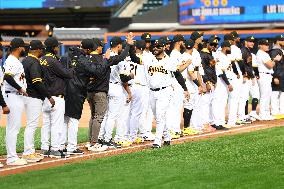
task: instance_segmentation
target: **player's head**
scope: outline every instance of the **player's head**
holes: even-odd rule
[[[53,53],[53,54],[57,54],[59,51],[59,46],[63,43],[61,43],[56,39],[58,38],[52,37],[48,37],[44,42],[44,43],[46,47],[46,52]]]
[[[29,45],[29,52],[34,55],[38,57],[38,58],[42,56],[44,51],[45,47],[40,40],[32,40]]]
[[[229,33],[227,34],[225,34],[223,38],[224,41],[228,41],[232,44],[235,44],[235,39],[233,35],[234,34]]]
[[[220,38],[218,36],[214,37],[216,36],[212,36],[208,39],[208,43],[207,47],[209,51],[216,52],[217,51]]]
[[[155,40],[153,47],[153,54],[156,56],[158,56],[162,54],[163,52],[164,54],[165,46],[166,45],[164,41],[165,40],[159,39],[157,40]]]
[[[170,50],[171,41],[168,36],[163,36],[158,39],[164,40],[165,44],[166,44],[165,48],[166,50]]]
[[[121,38],[116,36],[114,37],[110,40],[110,45],[111,49],[115,49],[119,54],[121,52],[123,47],[122,44],[123,42]]]
[[[11,52],[20,57],[22,57],[26,55],[26,47],[29,45],[25,43],[22,38],[15,38],[10,42],[10,46]]]
[[[279,45],[283,50],[284,48],[284,36],[282,35],[277,35],[275,38],[275,44]]]
[[[195,43],[195,44],[199,45],[199,44],[203,43],[203,34],[205,33],[201,32],[195,31],[191,33],[190,39],[194,41]]]
[[[185,46],[186,52],[191,53],[192,53],[194,45],[195,44],[193,40],[189,39],[187,40],[186,40],[184,44],[185,44]]]
[[[177,48],[183,49],[184,47],[184,43],[185,39],[183,35],[179,34],[178,34],[174,36],[172,40],[174,46],[172,47]]]
[[[228,41],[224,41],[221,45],[222,51],[223,53],[227,55],[227,54],[231,54],[231,43]]]
[[[262,39],[258,41],[258,45],[259,49],[265,51],[265,52],[269,51],[269,41],[266,39]]]
[[[238,31],[233,31],[229,34],[232,34],[234,38],[234,40],[236,43],[240,43],[240,38],[238,33],[236,32]]]
[[[146,42],[143,40],[137,40],[136,42],[135,40],[135,45],[136,51],[137,53],[141,53],[145,50],[146,46]]]
[[[92,52],[94,47],[94,43],[93,40],[88,38],[89,39],[83,39],[81,42],[81,48],[84,52],[87,56],[88,55]]]
[[[146,49],[149,50],[151,45],[151,38],[152,40],[151,35],[150,33],[143,33],[141,36],[141,40],[144,40],[146,43]]]
[[[248,49],[253,49],[255,43],[255,39],[254,36],[249,36],[245,38],[245,47],[250,48]]]
[[[105,44],[104,45],[103,41],[98,38],[93,38],[94,48],[93,48],[98,54],[102,54],[103,53],[103,49]]]

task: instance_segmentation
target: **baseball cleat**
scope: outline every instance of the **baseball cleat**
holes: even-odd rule
[[[138,144],[145,142],[144,141],[144,140],[140,138],[136,138],[133,143]]]
[[[88,148],[92,146],[90,142],[88,142],[83,146],[88,149]]]
[[[184,136],[191,135],[199,134],[198,133],[198,131],[192,128],[188,127],[189,128],[184,128],[183,133]]]
[[[76,149],[72,151],[67,151],[67,154],[72,155],[81,155],[85,153],[81,150],[77,148],[78,149]]]
[[[177,132],[172,132],[171,130],[170,134],[172,139],[176,139],[180,138],[180,134]]]
[[[162,145],[166,146],[170,146],[170,141],[164,141],[164,144]]]
[[[157,149],[162,147],[161,146],[157,144],[153,144],[151,148],[153,149]]]
[[[262,120],[260,116],[258,115],[257,115],[256,111],[251,111],[249,115],[251,117],[257,120]]]
[[[90,151],[95,152],[100,152],[105,151],[109,148],[105,145],[103,145],[98,143],[95,144],[87,149]]]
[[[45,157],[49,157],[50,153],[50,150],[41,150],[41,154]]]
[[[149,133],[143,136],[144,141],[154,141],[155,139],[155,135],[151,133]]]
[[[61,150],[56,151],[52,150],[51,149],[49,157],[54,158],[59,158],[57,159],[62,158],[66,158],[70,157],[70,155],[66,154]]]
[[[29,163],[33,163],[41,161],[42,159],[37,156],[34,154],[30,154],[28,155],[24,155],[21,157]]]
[[[132,146],[130,145],[133,143],[126,140],[124,141],[120,141],[116,142],[117,146],[124,147]]]
[[[107,146],[107,148],[120,148],[122,147],[116,144],[111,140],[110,141],[106,142],[108,141],[104,141],[103,144],[105,146]]]
[[[274,119],[279,120],[277,119],[282,119],[283,116],[280,114],[275,114],[277,115],[272,115]]]
[[[18,160],[13,161],[15,162],[7,163],[7,165],[12,166],[17,166],[26,165],[29,163],[24,159],[16,159]]]

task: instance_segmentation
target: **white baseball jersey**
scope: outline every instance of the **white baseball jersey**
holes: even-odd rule
[[[116,83],[114,84],[120,83],[120,84],[122,83],[120,78],[120,74],[129,74],[130,69],[129,64],[129,62],[125,60],[120,62],[116,65],[111,66],[110,81],[110,83]],[[112,52],[111,51],[110,56],[115,56],[119,54],[116,53]]]
[[[252,67],[258,67],[258,63],[256,55],[253,53],[251,53],[252,57]]]
[[[129,64],[128,68],[130,73],[131,73],[135,76],[134,77],[130,82],[132,84],[138,84],[144,86],[148,85],[147,84],[145,69],[143,63],[144,65],[143,61],[148,61],[148,58],[143,56],[142,54],[141,56],[141,60],[140,64],[135,63],[130,61],[128,64]]]
[[[242,53],[240,48],[235,45],[231,45],[231,54],[229,54],[227,55],[231,61],[237,61],[242,60]],[[238,64],[236,64],[236,65],[238,72],[239,75],[243,75],[242,74],[241,72]]]
[[[258,65],[259,73],[269,73],[273,74],[274,73],[273,69],[270,69],[266,67],[265,63],[266,63],[272,59],[270,58],[269,54],[262,50],[258,50],[257,54],[256,54]]]
[[[147,72],[146,76],[147,78],[148,86],[152,89],[160,88],[169,86],[173,84],[173,76],[172,72],[175,72],[177,69],[176,65],[172,64],[171,64],[170,60],[171,62],[170,58],[165,56],[164,58],[160,60],[154,59],[150,62],[148,62],[144,64],[145,72]]]
[[[225,73],[228,79],[236,79],[237,77],[235,73],[234,73],[232,68],[231,59],[230,60],[229,56],[225,55],[225,54],[221,52],[217,54],[219,55],[217,56],[216,57],[216,74],[217,76],[223,73],[224,70],[225,72]]]
[[[204,71],[201,63],[202,61],[200,54],[195,48],[193,48],[192,57],[192,63],[194,67],[198,67],[199,69],[199,71],[200,75],[204,75]]]
[[[11,75],[15,81],[19,86],[25,90],[27,86],[26,82],[24,69],[22,64],[15,56],[11,55],[9,55],[5,62],[4,69],[4,74]],[[17,89],[16,89],[9,84],[8,85],[7,81],[4,81],[4,85],[5,91],[17,92]]]

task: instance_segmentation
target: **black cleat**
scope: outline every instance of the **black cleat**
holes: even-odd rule
[[[77,149],[73,151],[67,151],[67,154],[72,155],[81,155],[85,153],[81,150],[79,149]]]
[[[164,141],[164,146],[170,146],[170,141]]]
[[[153,149],[157,149],[162,147],[161,146],[157,144],[153,144],[152,147]]]
[[[215,129],[219,130],[229,130],[229,129],[221,125],[219,125],[218,128]]]

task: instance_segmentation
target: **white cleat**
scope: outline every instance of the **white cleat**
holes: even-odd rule
[[[88,150],[94,152],[100,152],[105,151],[109,148],[105,145],[104,145],[96,143],[95,145],[89,147]]]
[[[19,166],[26,165],[29,163],[24,159],[16,159],[18,160],[13,161],[15,162],[7,163],[7,165],[12,166]]]
[[[250,112],[249,116],[254,119],[257,120],[262,120],[260,116],[258,115],[257,114],[255,111],[251,111],[253,112]]]

